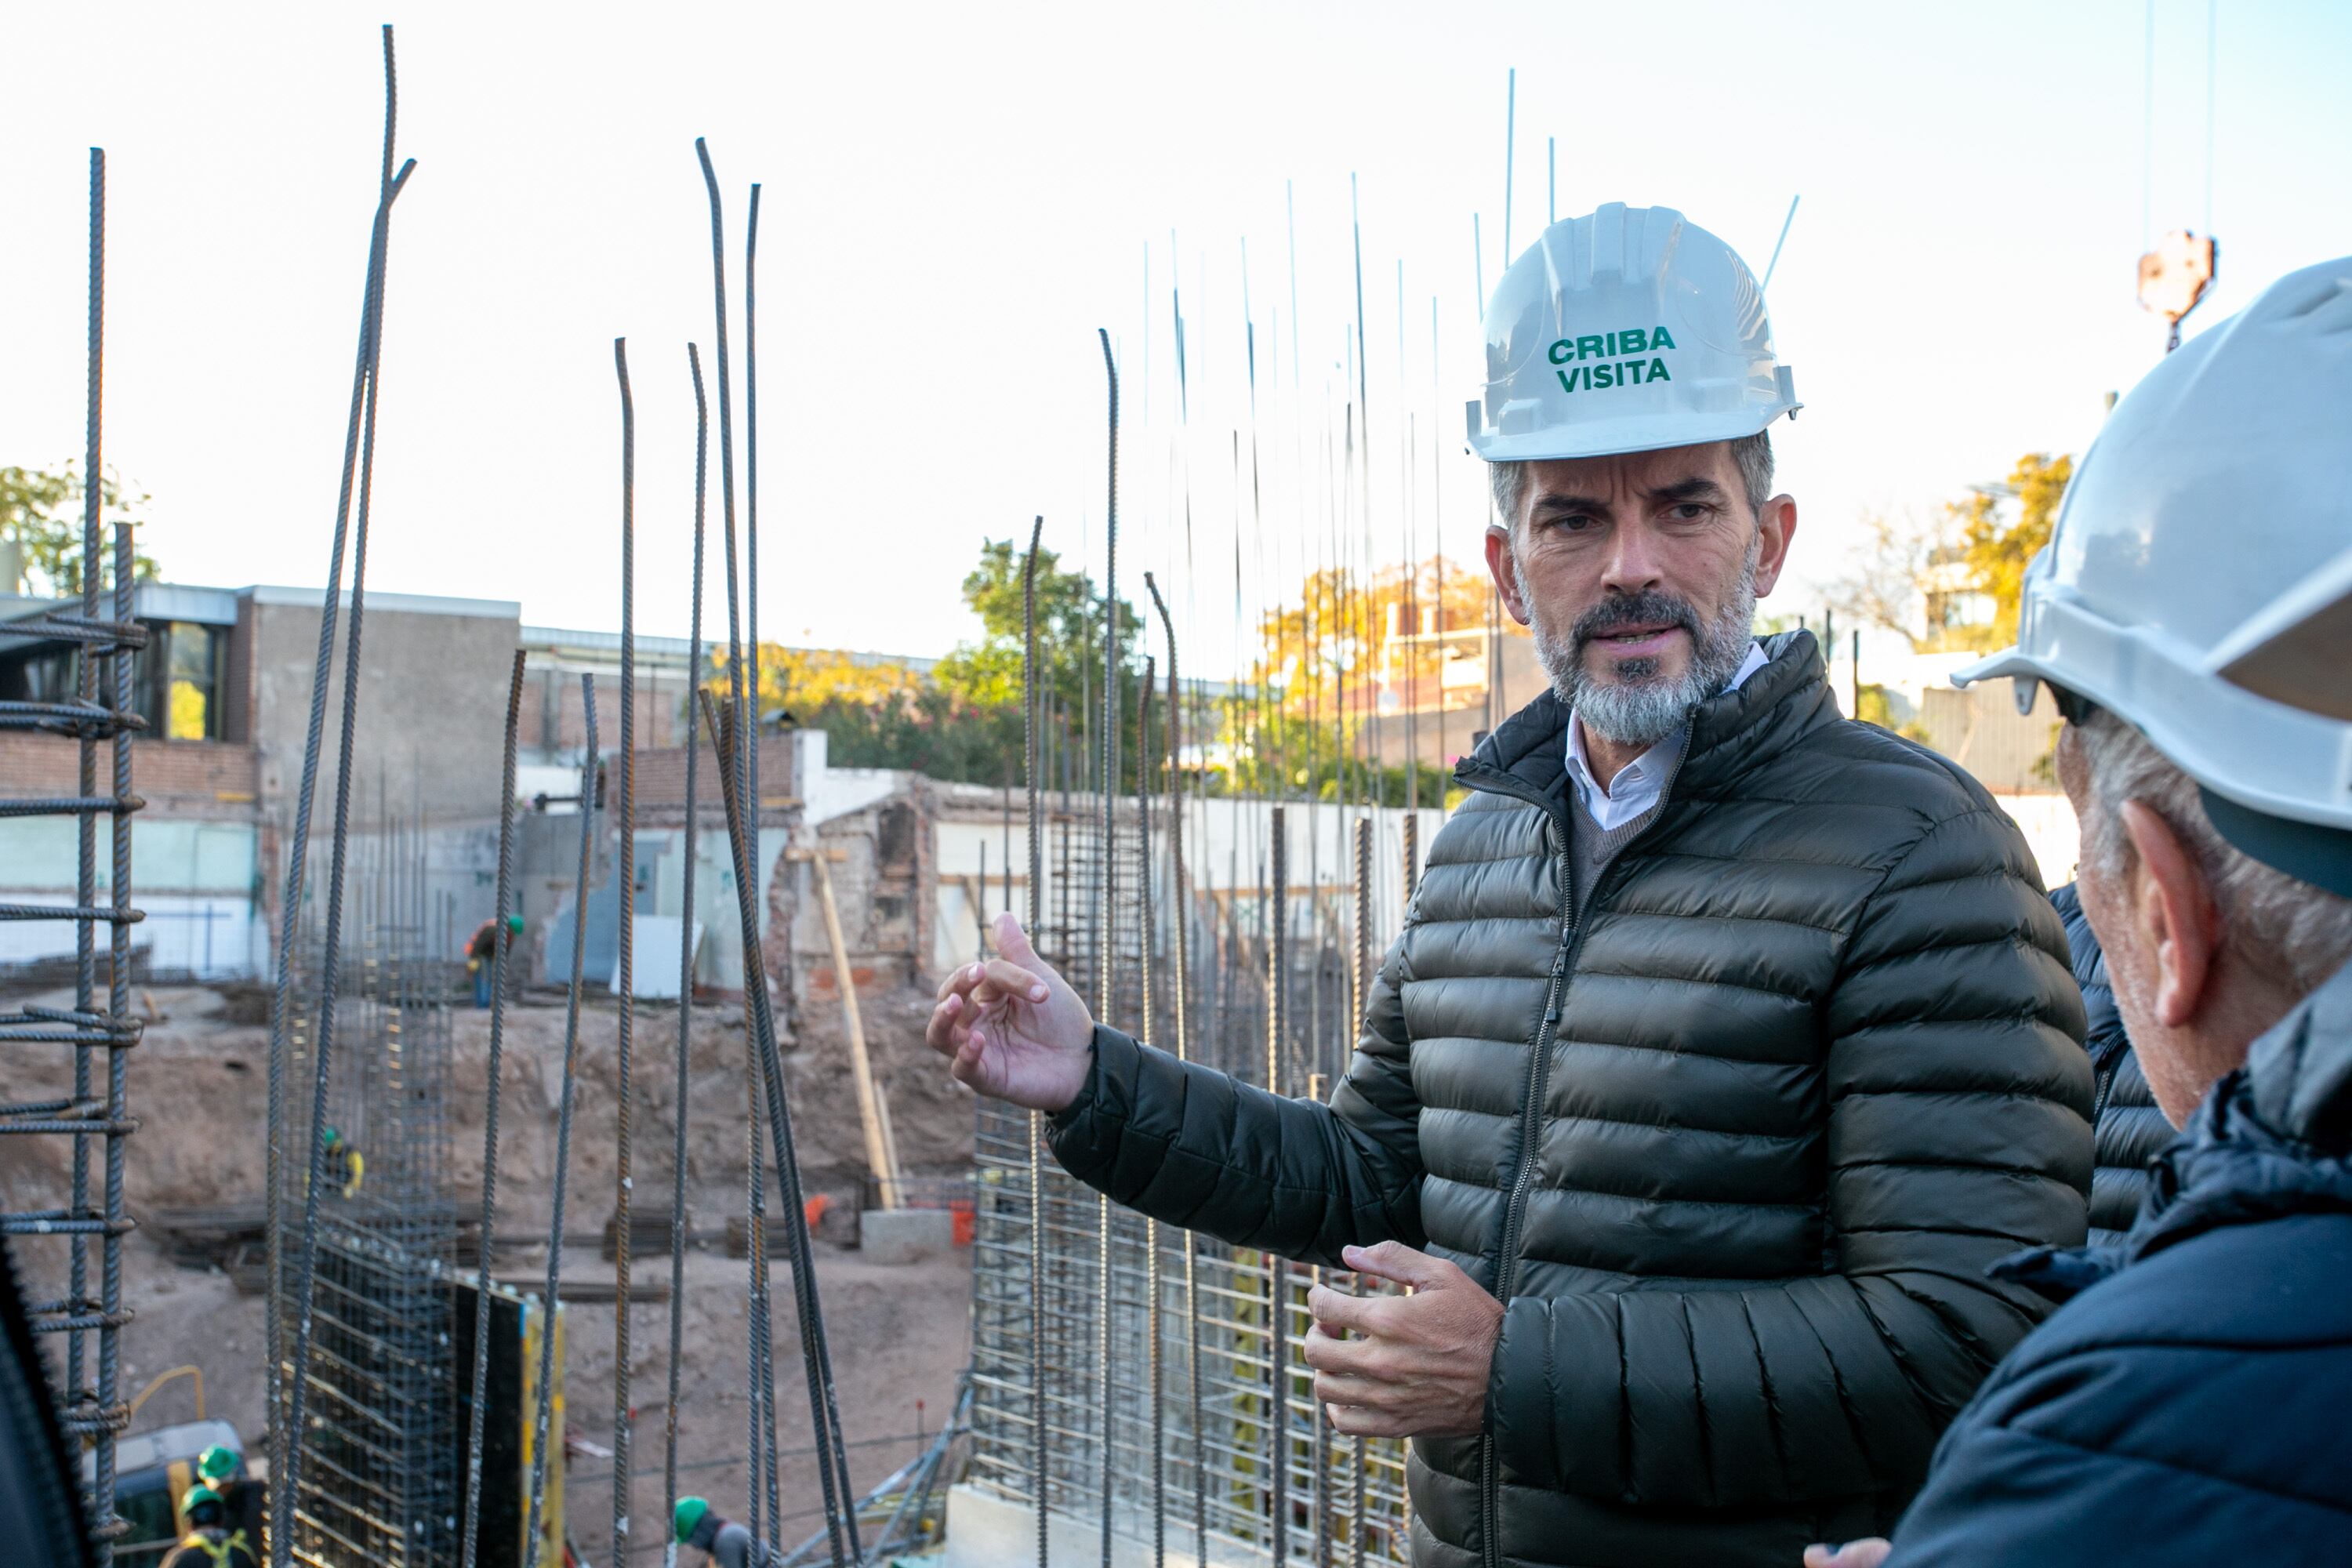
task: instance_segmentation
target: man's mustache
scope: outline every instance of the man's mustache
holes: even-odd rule
[[[1638,626],[1670,626],[1682,627],[1696,644],[1700,635],[1699,619],[1689,601],[1660,590],[1648,590],[1638,594],[1610,598],[1587,609],[1578,617],[1571,630],[1571,642],[1579,659],[1591,641],[1623,627]]]

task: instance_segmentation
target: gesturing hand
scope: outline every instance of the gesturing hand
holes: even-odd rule
[[[1316,1372],[1315,1393],[1328,1407],[1334,1427],[1342,1433],[1384,1436],[1473,1436],[1482,1428],[1494,1349],[1501,1329],[1503,1305],[1456,1266],[1390,1240],[1370,1248],[1348,1247],[1342,1258],[1358,1273],[1410,1286],[1412,1295],[1358,1298],[1319,1285],[1309,1293],[1308,1305],[1315,1321],[1304,1344],[1304,1359]]]
[[[1883,1538],[1867,1538],[1835,1547],[1821,1544],[1807,1546],[1802,1556],[1803,1568],[1877,1568],[1892,1550],[1890,1542]]]
[[[1076,1098],[1089,1072],[1093,1022],[1087,1008],[1058,973],[1034,952],[1017,918],[1009,911],[998,916],[992,931],[999,956],[959,967],[943,981],[925,1034],[928,1045],[950,1060],[951,1076],[981,1093],[1047,1113],[1059,1112]]]

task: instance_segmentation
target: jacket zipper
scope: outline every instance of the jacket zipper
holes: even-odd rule
[[[1536,1167],[1536,1142],[1540,1131],[1542,1099],[1548,1083],[1550,1050],[1564,1002],[1564,990],[1585,930],[1576,915],[1570,852],[1573,822],[1546,799],[1500,770],[1479,769],[1461,774],[1464,783],[1523,800],[1543,810],[1559,831],[1561,847],[1558,854],[1562,931],[1549,979],[1545,1011],[1536,1037],[1522,1114],[1520,1144],[1506,1207],[1494,1294],[1507,1308],[1515,1279],[1520,1231]],[[1482,1559],[1486,1568],[1505,1568],[1499,1542],[1499,1473],[1491,1427],[1481,1434],[1480,1480]],[[1620,850],[1605,868],[1586,904],[1593,908],[1612,881],[1626,852],[1655,830],[1680,769],[1680,758],[1661,790],[1658,816]]]

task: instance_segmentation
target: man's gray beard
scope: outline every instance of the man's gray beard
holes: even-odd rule
[[[1611,616],[1606,605],[1590,611],[1564,634],[1550,623],[1538,601],[1529,598],[1530,626],[1538,657],[1558,696],[1592,732],[1620,746],[1649,746],[1681,726],[1699,704],[1725,690],[1745,659],[1751,641],[1759,538],[1750,547],[1735,591],[1712,626],[1702,627],[1687,601],[1660,594],[1646,597],[1669,601],[1693,637],[1693,658],[1679,678],[1661,678],[1656,658],[1616,659],[1613,680],[1594,679],[1586,670],[1584,656],[1595,636],[1610,620],[1636,622],[1651,617],[1651,611]],[[1598,616],[1605,623],[1597,628],[1588,625]]]

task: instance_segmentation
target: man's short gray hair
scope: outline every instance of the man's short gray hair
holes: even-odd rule
[[[2096,807],[2083,823],[2082,858],[2106,876],[2120,876],[2131,867],[2135,854],[2121,816],[2124,804],[2137,799],[2167,822],[2203,872],[2221,911],[2223,944],[2250,968],[2273,979],[2291,996],[2307,995],[2352,958],[2352,902],[2273,868],[2236,849],[2214,829],[2203,807],[2197,782],[2162,754],[2136,727],[2102,709],[2078,728],[2077,740]]]
[[[1772,493],[1774,459],[1769,431],[1762,431],[1730,442],[1731,453],[1741,476],[1746,499],[1753,515],[1759,517]],[[1528,461],[1505,461],[1489,464],[1491,487],[1496,506],[1506,529],[1514,531],[1526,499]]]

